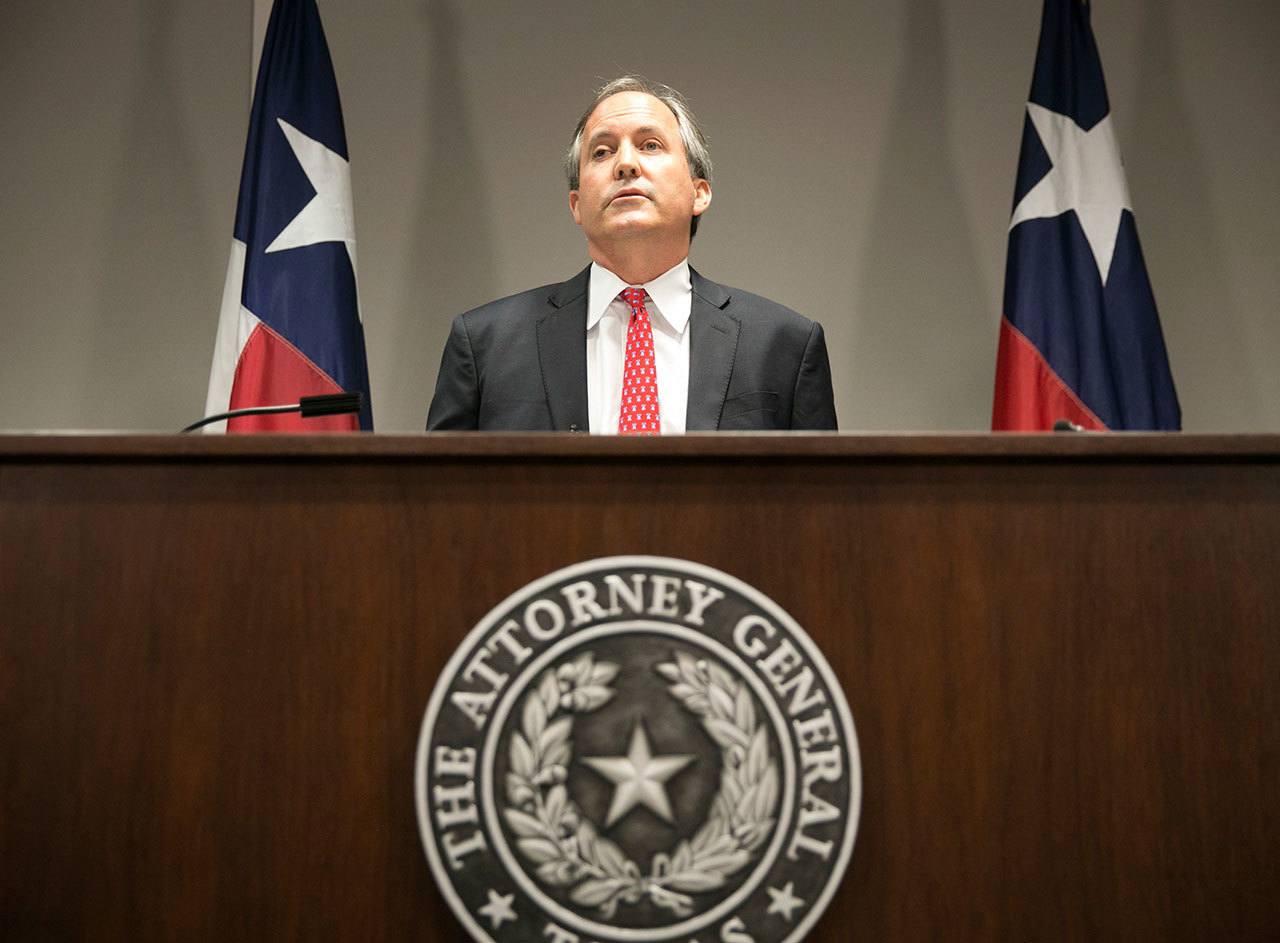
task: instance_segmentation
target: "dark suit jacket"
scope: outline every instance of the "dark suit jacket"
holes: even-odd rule
[[[427,430],[589,431],[585,328],[589,267],[567,282],[538,288],[479,307],[455,318],[447,341],[427,422]],[[710,282],[691,269],[690,363],[686,425],[687,430],[751,430],[836,429],[836,419],[828,357],[821,325],[765,298]]]

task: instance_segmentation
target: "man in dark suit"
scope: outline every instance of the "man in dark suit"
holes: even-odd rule
[[[676,433],[695,430],[836,429],[829,362],[821,326],[772,301],[704,279],[688,265],[687,256],[700,217],[711,202],[711,164],[704,137],[683,98],[671,88],[628,75],[604,86],[579,122],[566,160],[571,214],[584,232],[592,264],[573,278],[491,303],[456,317],[445,348],[426,429],[550,430],[629,434]]]

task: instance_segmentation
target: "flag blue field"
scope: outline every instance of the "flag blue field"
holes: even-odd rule
[[[1009,237],[992,425],[996,430],[1047,430],[1061,418],[1093,430],[1179,430],[1181,415],[1153,294],[1143,257],[1090,18],[1090,3],[1079,0],[1045,0],[1035,70],[1025,118]]]
[[[362,414],[302,420],[296,415],[244,417],[231,420],[226,431],[302,431],[372,429],[367,362],[357,291],[355,237],[348,151],[337,85],[315,0],[275,0],[266,31],[251,112],[231,252],[206,406],[208,414],[250,406],[296,403],[303,396],[346,391],[364,393]]]

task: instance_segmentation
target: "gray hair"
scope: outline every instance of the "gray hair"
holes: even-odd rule
[[[664,103],[675,116],[691,175],[695,179],[704,179],[710,182],[712,178],[712,163],[706,136],[697,121],[683,95],[669,86],[651,81],[639,75],[624,75],[605,84],[597,92],[595,98],[579,119],[569,148],[565,156],[564,166],[570,190],[578,190],[580,183],[580,165],[583,133],[588,119],[601,102],[615,94],[633,92],[647,94]],[[694,215],[691,220],[691,238],[696,233],[699,217]]]

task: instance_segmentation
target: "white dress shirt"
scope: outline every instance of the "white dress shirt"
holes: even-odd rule
[[[652,281],[632,287],[609,270],[593,262],[590,268],[587,315],[587,377],[590,432],[594,434],[616,434],[619,422],[627,329],[631,311],[619,296],[626,287],[643,288],[647,294],[645,305],[652,325],[657,377],[661,434],[685,433],[688,392],[690,338],[691,282],[688,263],[685,259]]]

